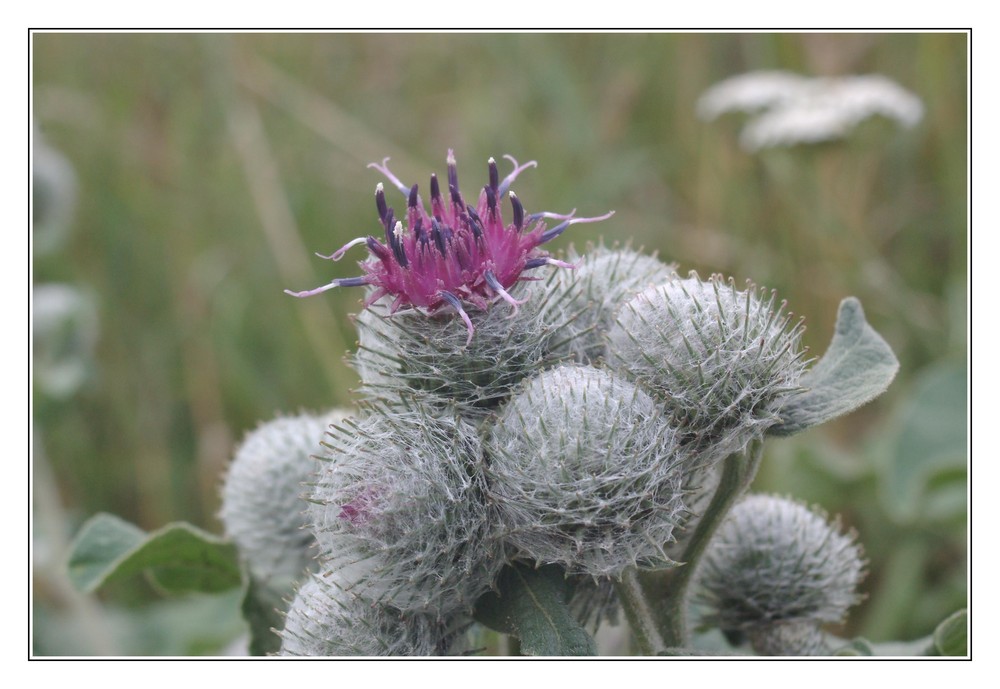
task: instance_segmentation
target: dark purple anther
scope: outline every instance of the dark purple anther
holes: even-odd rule
[[[499,173],[495,159],[491,157],[488,162],[489,168],[489,187],[496,193],[499,187]]]
[[[497,213],[497,201],[496,194],[493,188],[487,185],[484,189],[486,196],[488,211],[491,217],[495,217]]]
[[[376,203],[380,219],[385,225],[385,218],[386,220],[387,206],[383,185],[379,183],[376,189]]]
[[[414,184],[410,190],[408,200],[408,207],[412,209],[416,209],[418,202],[418,185]]]
[[[466,207],[468,215],[468,223],[473,232],[474,235],[477,240],[481,239],[483,232],[482,222],[478,214],[473,207],[470,205]]]
[[[366,241],[367,246],[370,252],[379,259],[383,261],[387,260],[390,256],[390,251],[373,237],[369,235]]]
[[[445,238],[443,235],[441,226],[436,219],[432,219],[432,227],[431,236],[443,258],[446,256],[446,245]]]
[[[431,216],[442,222],[444,215],[444,207],[438,179],[436,175],[432,173],[430,181],[431,207]]]
[[[394,208],[388,208],[386,213],[383,217],[383,221],[387,242],[391,247],[392,241],[393,229],[395,221],[394,216]]]
[[[406,268],[408,265],[408,261],[403,244],[403,239],[402,235],[403,227],[401,222],[396,222],[393,230],[388,233],[389,243],[390,247],[397,262],[401,267]]]
[[[513,214],[513,223],[515,227],[519,232],[523,229],[524,223],[524,210],[521,203],[515,194],[511,191],[510,198]]]
[[[568,228],[572,223],[569,219],[552,228],[547,230],[540,236],[543,243],[547,242],[558,236]]]
[[[369,284],[368,278],[365,276],[357,276],[359,277],[343,278],[336,279],[337,286],[344,287],[357,287]]]
[[[469,250],[465,242],[461,241],[461,238],[460,238],[452,243],[453,248],[453,252],[456,258],[460,268],[464,271],[468,270],[471,266],[471,258]]]
[[[457,186],[453,185],[449,185],[449,189],[452,202],[458,208],[462,208],[463,206],[461,195],[459,193]]]

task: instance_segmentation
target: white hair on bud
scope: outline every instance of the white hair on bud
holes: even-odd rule
[[[816,633],[821,624],[841,622],[850,608],[861,600],[856,588],[864,576],[864,561],[854,533],[841,533],[839,522],[828,523],[826,515],[790,499],[767,495],[751,495],[737,504],[719,527],[702,560],[697,573],[696,600],[705,607],[704,620],[724,629],[747,632],[758,652],[773,655],[818,654],[826,652]]]
[[[704,282],[693,272],[689,278],[674,276],[665,283],[643,290],[620,308],[615,325],[608,332],[608,352],[613,365],[640,380],[660,394],[677,427],[685,429],[684,443],[692,443],[701,453],[717,457],[744,450],[751,441],[759,438],[779,420],[775,409],[791,395],[800,392],[798,382],[805,367],[800,339],[802,325],[793,323],[783,304],[775,304],[775,295],[751,286],[743,292],[717,275]]]
[[[621,304],[639,291],[667,280],[674,272],[674,267],[663,263],[655,257],[626,248],[610,248],[600,245],[591,248],[582,256],[571,254],[566,260],[575,266],[574,270],[554,271],[550,279],[551,305],[549,318],[562,324],[560,332],[565,334],[558,348],[572,355],[575,360],[586,363],[605,358],[606,333],[613,323],[615,314]]]
[[[351,420],[334,429],[329,439],[326,459],[316,475],[311,493],[309,513],[324,569],[337,573],[348,592],[375,604],[388,605],[405,612],[419,612],[440,616],[470,609],[478,597],[489,589],[505,560],[502,544],[489,538],[483,488],[480,443],[474,427],[452,415],[441,414],[415,406],[380,410],[359,421]]]
[[[494,307],[484,310],[470,310],[468,314],[474,327],[474,334],[470,342],[466,325],[459,319],[447,314],[430,316],[414,310],[391,313],[389,297],[379,300],[356,316],[360,344],[352,362],[362,381],[362,392],[370,399],[394,401],[402,397],[422,396],[425,402],[440,407],[456,405],[464,417],[480,420],[496,409],[520,381],[566,357],[555,345],[574,338],[558,314],[550,318],[550,294],[543,280],[515,284],[510,293],[517,300],[527,299],[517,311]]]
[[[329,425],[346,417],[348,412],[334,410],[323,414],[304,414],[276,418],[248,433],[237,450],[224,480],[220,518],[227,534],[234,542],[255,578],[281,585],[290,583],[303,575],[316,554],[313,536],[305,526],[307,521],[304,515],[307,505],[301,497],[317,463],[312,456],[320,453],[322,439]]]
[[[560,563],[572,574],[587,574],[593,577],[619,577],[627,567],[655,568],[673,565],[663,550],[685,510],[681,490],[683,463],[671,428],[653,398],[630,381],[608,371],[587,366],[564,366],[541,373],[526,383],[502,410],[487,439],[489,497],[497,509],[500,528],[517,555],[542,563]]]
[[[346,590],[337,575],[312,575],[299,589],[286,616],[279,656],[422,656],[443,655],[454,651],[454,643],[466,623],[460,619],[442,620],[423,614],[404,614],[390,608],[375,606]]]

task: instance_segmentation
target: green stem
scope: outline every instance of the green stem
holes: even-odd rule
[[[641,650],[644,655],[658,655],[667,650],[668,646],[661,635],[659,621],[650,604],[649,598],[644,594],[637,569],[631,568],[624,573],[620,581],[615,583],[616,590],[632,632]]]
[[[744,453],[736,453],[724,458],[719,483],[708,507],[699,521],[681,557],[682,566],[664,570],[627,572],[616,588],[638,642],[644,653],[657,654],[667,649],[687,647],[689,640],[686,616],[687,591],[700,558],[718,527],[736,501],[750,485],[758,469],[762,453],[762,442],[756,442]]]

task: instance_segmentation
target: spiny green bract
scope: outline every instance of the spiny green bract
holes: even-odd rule
[[[468,332],[462,320],[446,314],[431,316],[416,311],[389,313],[389,304],[383,299],[358,314],[359,346],[353,363],[361,378],[364,392],[371,398],[393,400],[401,396],[421,395],[428,402],[441,406],[457,404],[465,417],[482,418],[503,401],[518,382],[565,357],[556,348],[570,336],[560,322],[550,322],[546,315],[549,294],[535,283],[519,283],[510,291],[514,298],[527,300],[514,315],[508,308],[469,312],[475,331],[467,345]]]
[[[630,381],[608,371],[586,366],[564,366],[541,373],[526,383],[502,410],[487,439],[489,496],[498,513],[499,528],[517,555],[543,564],[560,563],[571,573],[619,577],[628,566],[657,567],[672,565],[663,552],[684,509],[680,486],[684,467],[672,429],[653,398]]]
[[[490,587],[504,561],[502,544],[490,538],[484,496],[480,442],[474,427],[452,415],[437,415],[416,406],[407,409],[380,410],[359,421],[349,420],[331,432],[324,463],[316,474],[309,498],[311,524],[319,544],[323,571],[335,572],[352,595],[405,611],[417,611],[439,616],[470,609],[476,599]]]
[[[746,498],[734,507],[713,538],[697,572],[698,589],[696,600],[707,608],[704,620],[723,629],[747,632],[759,652],[785,655],[807,651],[820,653],[826,650],[815,646],[816,634],[809,630],[822,624],[842,621],[848,610],[861,599],[856,589],[864,575],[864,563],[853,533],[841,534],[838,522],[828,523],[824,515],[792,500],[766,495],[755,495]]]
[[[793,620],[786,622],[776,622],[748,629],[747,634],[751,645],[756,653],[763,656],[807,656],[830,655],[831,650],[826,636],[820,627],[812,621]]]
[[[321,442],[328,425],[346,417],[346,411],[334,410],[321,415],[305,414],[276,418],[249,432],[236,452],[224,481],[220,516],[228,536],[232,538],[251,571],[259,580],[285,583],[299,578],[311,564],[316,554],[313,536],[305,527],[307,521],[303,514],[307,506],[302,497],[317,462],[311,457],[321,451]]]
[[[549,317],[552,321],[556,313],[567,336],[560,349],[569,353],[579,362],[592,362],[604,358],[606,345],[605,334],[614,322],[614,316],[620,305],[636,293],[650,286],[665,282],[674,272],[674,267],[663,263],[654,256],[643,254],[627,248],[610,248],[601,245],[590,247],[583,256],[571,253],[566,260],[575,266],[574,270],[552,271],[546,289],[551,291]]]
[[[780,420],[775,412],[782,401],[799,390],[798,383],[804,368],[800,324],[789,327],[792,315],[784,312],[784,304],[775,304],[775,296],[753,288],[738,292],[731,280],[727,283],[717,275],[704,282],[693,273],[686,279],[675,276],[664,284],[644,290],[622,306],[608,335],[608,352],[614,365],[659,391],[676,426],[685,430],[684,443],[694,443],[702,453],[720,456],[745,450],[748,444]]]
[[[336,575],[313,575],[301,586],[287,614],[279,654],[285,656],[419,656],[444,655],[454,651],[460,632],[468,623],[462,618],[444,620],[418,613],[405,614],[390,608],[376,606],[346,590]]]

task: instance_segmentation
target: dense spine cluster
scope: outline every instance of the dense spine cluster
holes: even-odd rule
[[[682,430],[685,442],[693,444],[705,453],[720,455],[743,451],[752,440],[761,438],[767,429],[780,421],[777,411],[781,403],[800,390],[798,383],[805,368],[804,351],[800,343],[802,327],[773,295],[749,285],[745,291],[737,290],[734,283],[715,276],[704,282],[693,273],[686,279],[675,275],[662,284],[645,289],[626,303],[618,312],[616,323],[608,333],[608,349],[612,363],[660,393],[676,426]]]
[[[725,630],[746,632],[758,653],[769,655],[816,655],[828,652],[820,628],[821,624],[842,622],[849,609],[862,599],[856,590],[864,575],[864,559],[853,533],[842,533],[838,522],[829,523],[825,515],[789,499],[765,495],[754,495],[746,498],[735,507],[720,528],[701,563],[698,574],[699,588],[698,599],[707,610],[705,620]]]
[[[565,599],[571,613],[590,628],[616,616],[626,577],[691,565],[677,559],[692,535],[705,534],[701,520],[725,465],[777,424],[782,406],[800,392],[805,353],[799,342],[802,328],[772,293],[719,278],[679,277],[673,267],[630,249],[599,247],[563,263],[537,249],[581,218],[547,213],[528,215],[509,187],[527,163],[501,180],[494,160],[476,206],[464,203],[450,151],[447,190],[432,176],[428,211],[415,186],[406,187],[383,164],[375,165],[407,198],[407,211],[397,220],[380,184],[375,199],[386,240],[357,238],[329,257],[338,261],[352,246],[365,244],[371,255],[359,277],[338,279],[301,297],[339,286],[367,286],[366,308],[355,318],[360,342],[352,361],[361,378],[362,402],[352,415],[277,419],[249,436],[238,452],[224,487],[222,518],[256,578],[279,576],[297,581],[281,634],[283,655],[435,655],[458,651],[478,603],[504,580],[502,572],[562,569],[573,592]],[[759,653],[808,654],[826,649],[821,624],[839,620],[854,602],[863,564],[854,540],[795,502],[753,497],[739,504],[711,542],[697,579],[706,622],[747,635]],[[504,224],[499,201],[508,194],[513,222]],[[547,230],[544,219],[562,221]]]
[[[433,415],[418,407],[408,412],[399,409],[348,422],[331,432],[323,462],[309,492],[311,528],[318,541],[323,568],[339,573],[343,587],[357,597],[403,611],[427,613],[439,617],[470,609],[478,597],[488,590],[504,562],[502,545],[493,541],[487,525],[480,444],[474,427],[459,418]]]
[[[308,528],[302,496],[306,491],[305,483],[313,476],[320,441],[329,425],[345,418],[348,412],[334,410],[323,414],[303,414],[279,417],[261,425],[244,438],[228,470],[222,490],[222,507],[220,515],[228,536],[236,543],[252,574],[259,580],[281,584],[294,581],[313,565],[316,553],[315,538]]]
[[[491,461],[488,470],[490,494],[498,512],[498,523],[508,542],[521,556],[542,564],[559,563],[570,573],[618,577],[629,567],[655,568],[673,565],[663,552],[684,509],[680,487],[685,466],[672,430],[652,397],[628,380],[601,368],[574,365],[555,368],[535,376],[509,400],[490,432],[488,446]]]
[[[347,590],[337,575],[313,575],[306,579],[298,591],[285,620],[281,656],[415,656],[446,655],[460,649],[460,631],[469,624],[467,619],[442,620],[434,616],[419,613],[405,614],[384,606],[375,606]]]

